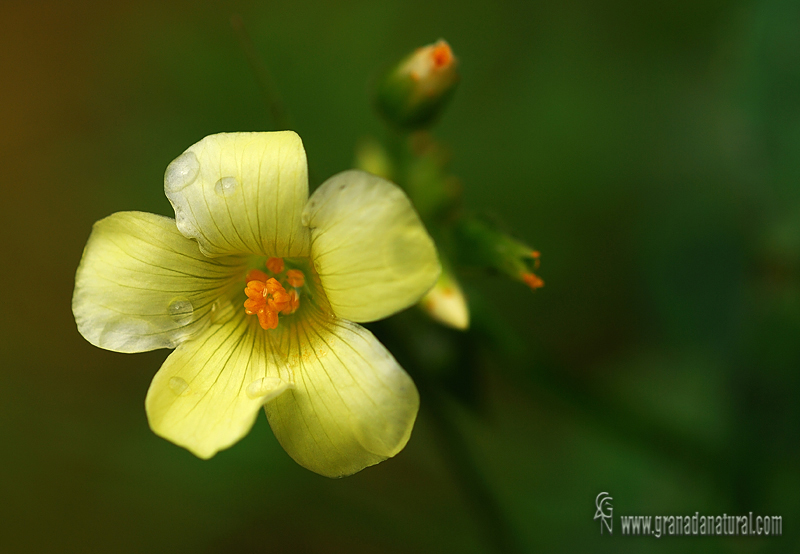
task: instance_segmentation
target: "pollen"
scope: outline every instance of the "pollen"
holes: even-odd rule
[[[305,278],[303,272],[295,269],[287,270],[287,280],[289,284],[293,287],[302,287],[305,282]]]
[[[299,305],[299,298],[293,289],[294,296],[291,296],[275,278],[267,278],[263,280],[256,278],[248,281],[245,293],[248,299],[244,302],[245,314],[250,315],[257,315],[260,324],[263,329],[275,329],[278,324],[278,313],[291,313],[296,310]],[[248,273],[248,278],[259,270],[253,270]]]

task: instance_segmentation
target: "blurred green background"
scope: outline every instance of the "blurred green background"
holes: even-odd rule
[[[788,552],[798,548],[800,463],[800,3],[795,1],[727,2],[722,0],[513,2],[342,1],[338,2],[58,2],[5,0],[0,8],[0,163],[3,170],[2,232],[3,244],[0,398],[0,552],[493,552],[503,540],[525,552]],[[464,373],[448,379],[472,383],[441,396],[426,396],[410,443],[398,457],[344,480],[326,480],[296,465],[279,447],[263,415],[243,442],[205,462],[149,432],[144,411],[145,390],[167,351],[125,355],[95,349],[77,334],[70,308],[74,273],[93,222],[121,209],[173,214],[162,190],[164,168],[184,149],[209,133],[272,128],[260,91],[229,23],[238,12],[271,71],[306,147],[314,183],[353,165],[353,147],[364,135],[384,132],[369,105],[369,84],[386,64],[439,37],[448,39],[461,63],[462,83],[435,135],[453,150],[451,171],[463,180],[466,203],[496,213],[514,233],[542,252],[544,289],[534,292],[497,276],[465,275],[465,287],[482,292],[490,307],[482,324],[498,331],[496,348],[471,349]],[[615,515],[744,514],[783,515],[782,538],[637,538],[600,535],[593,502],[601,490],[613,495]],[[496,509],[482,505],[458,477],[435,421],[443,412],[463,439],[456,457],[468,459]],[[421,350],[435,354],[454,334],[434,330]]]

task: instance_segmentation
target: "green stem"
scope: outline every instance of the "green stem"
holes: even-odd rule
[[[447,409],[450,400],[449,395],[436,378],[431,378],[423,366],[425,365],[408,345],[414,343],[408,329],[418,328],[416,325],[404,325],[398,320],[401,315],[382,322],[372,323],[369,327],[412,375],[420,394],[422,415],[426,416],[431,425],[444,460],[484,535],[488,544],[492,545],[494,552],[505,554],[518,554],[525,551],[474,459],[467,440],[452,416],[452,411]],[[415,314],[407,314],[413,318]]]
[[[422,397],[428,400],[424,404],[434,428],[444,458],[482,527],[487,541],[494,546],[495,551],[499,553],[515,554],[524,552],[513,530],[507,521],[501,509],[473,458],[465,438],[443,405],[444,395],[440,392],[436,392],[426,379],[421,379],[418,374],[415,378]]]
[[[231,26],[237,37],[241,47],[254,74],[274,124],[280,130],[285,130],[291,128],[289,115],[281,99],[267,66],[258,54],[247,31],[240,15],[234,13],[231,17]]]

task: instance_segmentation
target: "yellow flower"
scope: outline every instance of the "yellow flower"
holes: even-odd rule
[[[301,140],[294,132],[213,134],[194,145],[170,164],[165,175],[165,192],[175,210],[176,220],[142,212],[119,212],[95,223],[76,275],[73,310],[79,331],[92,345],[119,352],[139,352],[162,348],[175,348],[154,377],[145,402],[152,431],[205,459],[232,445],[249,431],[262,405],[279,443],[300,465],[330,477],[348,475],[393,456],[406,445],[420,404],[413,381],[369,331],[354,323],[382,319],[415,303],[435,283],[440,269],[434,245],[404,193],[389,181],[361,171],[347,171],[330,178],[308,199],[307,162]]]

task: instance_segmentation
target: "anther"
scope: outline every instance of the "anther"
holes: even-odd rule
[[[256,279],[248,281],[245,293],[248,298],[244,303],[245,313],[249,315],[257,315],[261,327],[265,329],[275,329],[278,324],[278,313],[291,309],[295,302],[280,283],[275,278],[268,278],[264,280]],[[251,271],[248,276],[254,272]]]
[[[265,282],[270,278],[267,274],[257,269],[252,269],[246,274],[245,282],[249,282],[255,280]]]
[[[294,313],[299,307],[300,300],[296,290],[293,289],[288,292],[289,300],[287,306],[280,312],[286,315]]]
[[[293,287],[302,287],[304,284],[304,274],[299,270],[293,269],[288,271],[287,272],[287,280],[289,284]]]
[[[257,316],[260,324],[263,329],[267,330],[276,328],[278,324],[278,316],[276,312],[272,310],[268,309],[262,309],[257,312]]]
[[[266,265],[267,269],[271,272],[276,275],[282,273],[284,269],[284,263],[282,258],[272,257],[267,260]]]
[[[265,282],[258,280],[248,281],[248,283],[244,293],[249,297],[247,298],[258,299],[263,298],[266,286]]]

